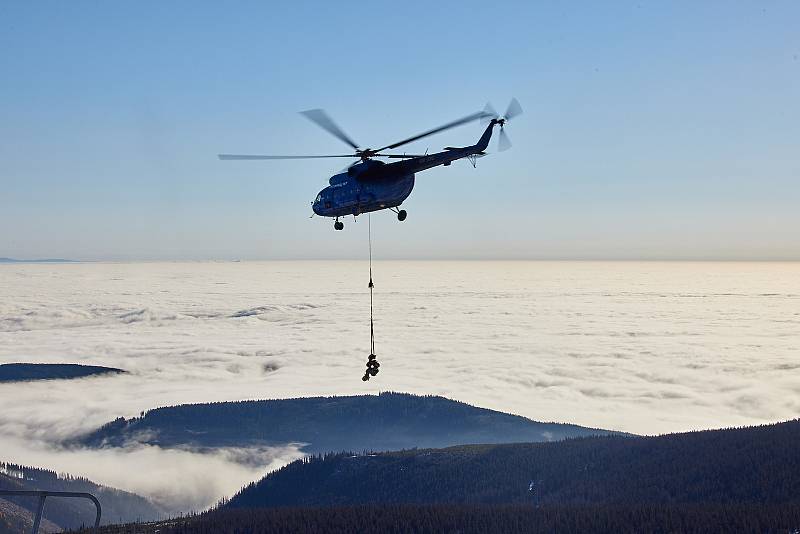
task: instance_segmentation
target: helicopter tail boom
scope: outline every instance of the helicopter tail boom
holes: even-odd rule
[[[474,144],[474,148],[481,152],[486,150],[488,146],[490,140],[492,136],[494,126],[498,123],[494,118],[487,127],[479,140],[475,146]]]

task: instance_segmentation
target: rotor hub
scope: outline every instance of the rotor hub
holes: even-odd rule
[[[370,149],[364,149],[362,150],[357,150],[356,152],[357,156],[361,158],[363,160],[361,161],[366,161],[378,153],[374,150]]]

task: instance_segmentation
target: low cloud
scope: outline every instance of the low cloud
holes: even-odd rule
[[[246,448],[224,448],[200,451],[185,449],[163,449],[156,446],[138,445],[121,448],[88,449],[82,448],[64,448],[41,442],[5,437],[3,439],[2,460],[30,466],[42,466],[57,472],[83,476],[101,484],[127,490],[149,498],[165,508],[171,514],[207,508],[217,502],[221,496],[231,495],[249,482],[302,456],[298,446]]]
[[[121,416],[131,417],[154,407],[186,403],[393,391],[440,395],[540,420],[557,421],[648,434],[770,422],[797,417],[800,395],[797,337],[800,326],[800,264],[521,262],[375,262],[375,335],[381,373],[367,383],[360,381],[369,350],[369,297],[365,264],[357,262],[174,263],[43,265],[6,267],[0,273],[0,362],[84,363],[126,369],[126,374],[69,380],[0,385],[0,454],[7,460],[63,470],[192,508],[211,503],[271,468],[300,455],[296,448],[247,452],[262,460],[242,462],[242,450],[218,451],[208,457],[196,451],[135,447],[122,450],[74,451],[59,448],[58,443]]]

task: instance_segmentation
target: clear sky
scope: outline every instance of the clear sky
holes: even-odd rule
[[[216,153],[338,153],[348,148],[296,112],[323,107],[363,146],[386,144],[483,108],[488,99],[500,110],[516,95],[526,112],[507,127],[514,149],[481,159],[476,170],[466,160],[419,174],[402,224],[389,211],[372,215],[377,255],[383,258],[527,258],[800,259],[800,3],[794,2],[639,2],[251,2],[0,2],[0,256],[92,259],[361,258],[366,254],[366,219],[345,220],[345,232],[334,232],[329,219],[309,219],[311,199],[348,160],[220,162]],[[474,143],[483,128],[474,123],[407,146],[410,152]]]

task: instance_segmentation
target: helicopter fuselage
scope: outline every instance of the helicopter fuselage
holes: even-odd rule
[[[458,148],[448,148],[441,152],[408,158],[394,163],[387,163],[371,159],[366,159],[348,168],[346,172],[334,175],[329,180],[329,185],[320,191],[312,205],[315,214],[327,217],[337,217],[360,214],[398,207],[412,192],[415,181],[415,173],[439,166],[446,166],[459,159],[481,155],[488,145],[495,124],[503,124],[493,119],[476,145]]]
[[[389,176],[367,180],[359,179],[358,175],[366,173],[367,169],[361,167],[383,166],[383,162],[370,160],[352,166],[347,172],[332,176],[329,181],[329,186],[320,191],[312,206],[314,212],[318,215],[329,217],[337,217],[349,215],[355,215],[399,206],[410,194],[414,185],[414,173],[409,174]]]

